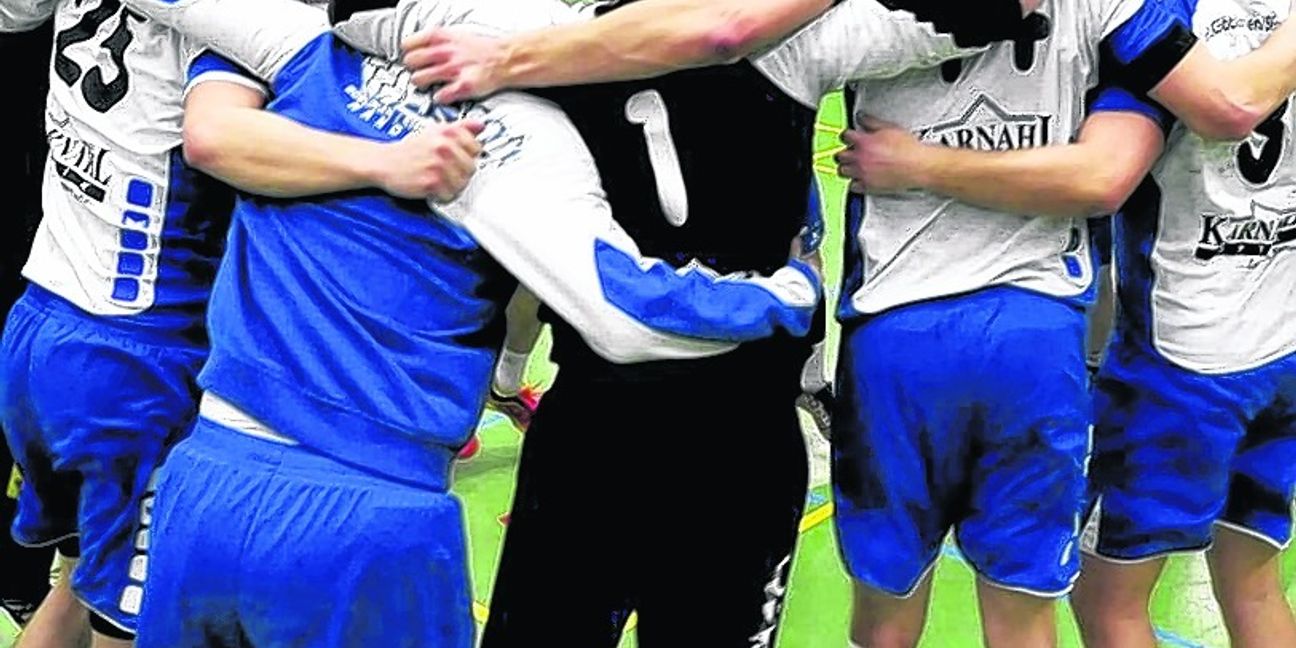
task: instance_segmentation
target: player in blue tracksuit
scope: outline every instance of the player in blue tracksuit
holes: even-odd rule
[[[411,86],[400,64],[359,53],[328,32],[321,15],[295,2],[257,2],[204,14],[205,4],[137,5],[230,55],[269,83],[269,111],[317,129],[383,141],[400,139],[437,121],[457,119],[463,110],[485,122],[481,166],[462,197],[431,212],[426,205],[363,190],[303,201],[240,197],[211,303],[212,356],[199,381],[205,393],[199,425],[160,471],[140,646],[189,646],[244,641],[257,645],[468,646],[472,639],[462,513],[448,490],[450,461],[477,424],[502,336],[502,307],[518,278],[581,333],[593,349],[614,362],[714,356],[778,331],[804,335],[819,297],[817,274],[795,259],[768,277],[718,276],[700,265],[679,270],[644,257],[611,218],[593,166],[576,131],[555,106],[534,97],[506,93],[470,107],[440,107]],[[440,23],[526,24],[543,5],[427,2]],[[393,46],[401,25],[385,21],[353,28],[350,37]]]

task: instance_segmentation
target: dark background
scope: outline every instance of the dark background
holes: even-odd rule
[[[0,34],[0,62],[9,78],[5,112],[15,118],[0,126],[0,315],[6,315],[23,288],[20,271],[27,258],[33,233],[40,218],[40,180],[45,154],[43,111],[49,72],[49,54],[52,37],[50,25],[32,32],[21,34]],[[0,599],[38,603],[47,589],[53,549],[35,550],[22,549],[13,544],[8,531],[16,503],[3,495],[9,482],[11,461],[6,444],[0,443],[0,575]]]

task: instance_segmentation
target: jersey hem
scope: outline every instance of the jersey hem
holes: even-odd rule
[[[273,370],[214,353],[199,378],[200,387],[265,425],[274,432],[337,461],[382,476],[386,479],[441,491],[447,490],[450,482],[450,470],[456,451],[447,439],[430,438],[424,430],[407,430],[379,421],[307,393],[301,384],[282,379]]]

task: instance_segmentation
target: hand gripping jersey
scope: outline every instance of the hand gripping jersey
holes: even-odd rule
[[[1122,312],[1125,330],[1177,365],[1200,373],[1226,373],[1255,368],[1296,352],[1296,204],[1296,156],[1292,155],[1294,118],[1290,99],[1243,142],[1207,141],[1173,121],[1164,110],[1154,106],[1169,134],[1167,151],[1118,221]],[[1193,29],[1217,58],[1233,59],[1258,48],[1289,15],[1290,5],[1286,0],[1165,0]]]
[[[567,88],[546,92],[569,114],[593,153],[615,217],[647,254],[660,257],[679,268],[700,262],[723,272],[767,273],[782,264],[793,236],[807,223],[806,189],[811,183],[815,116],[823,96],[846,80],[891,76],[911,67],[930,66],[963,53],[949,38],[938,36],[906,14],[890,12],[872,0],[846,2],[767,54],[731,65],[688,70],[648,80]],[[578,345],[556,341],[555,360],[569,367],[597,362],[592,353]],[[733,363],[743,358],[769,368],[770,345],[749,345],[724,359]],[[625,294],[624,301],[646,311],[645,297]],[[555,324],[555,340],[573,337],[561,322]],[[630,370],[643,377],[645,369],[637,366]]]
[[[410,84],[408,71],[393,61],[400,38],[425,25],[535,25],[553,21],[546,3],[487,1],[422,3],[404,10],[361,14],[365,21],[343,26],[347,37],[387,57],[364,56],[328,33],[322,14],[294,2],[263,0],[163,3],[135,0],[133,4],[203,41],[272,83],[269,110],[317,128],[385,141],[398,139],[431,122],[458,118],[464,110],[488,123],[479,170],[461,198],[431,214],[423,203],[396,200],[378,191],[353,192],[305,201],[240,199],[211,303],[212,357],[200,380],[203,387],[268,428],[323,453],[403,480],[445,487],[449,459],[471,432],[482,407],[502,332],[500,309],[513,288],[501,265],[579,330],[591,346],[613,361],[705,357],[730,351],[741,341],[766,337],[778,330],[804,335],[819,297],[818,280],[800,263],[791,263],[767,277],[720,276],[706,268],[676,269],[646,256],[612,219],[592,161],[574,128],[552,104],[528,95],[507,92],[470,107],[439,107]],[[634,285],[652,285],[653,318],[634,312],[615,299]]]
[[[1185,29],[1155,3],[1144,4],[1141,0],[1046,0],[1030,22],[1034,28],[1015,41],[994,44],[985,53],[935,69],[914,71],[889,79],[856,84],[855,116],[867,114],[908,128],[925,142],[978,150],[1008,150],[1070,143],[1084,117],[1086,91],[1096,85],[1100,57],[1111,57],[1113,66],[1154,82],[1170,70],[1192,42],[1184,37]],[[1040,218],[1034,215],[998,213],[925,192],[915,191],[896,196],[852,197],[845,284],[839,315],[847,319],[877,313],[903,304],[969,292],[995,285],[1011,285],[1063,298],[1086,297],[1094,275],[1085,219]]]
[[[173,31],[123,7],[118,0],[28,0],[5,3],[0,12],[0,31],[27,30],[53,14],[55,37],[45,120],[50,155],[44,172],[43,217],[25,273],[26,278],[96,316],[131,316],[128,321],[202,341],[204,310],[231,204],[231,195],[214,181],[186,167],[179,153],[185,70],[195,52]]]

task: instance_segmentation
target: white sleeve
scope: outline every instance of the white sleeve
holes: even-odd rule
[[[57,0],[0,0],[0,33],[24,32],[34,29],[42,24],[52,16]]]
[[[817,107],[823,96],[851,81],[894,77],[910,69],[929,67],[983,50],[959,48],[949,35],[936,33],[930,24],[918,22],[910,13],[890,10],[874,0],[846,0],[773,49],[752,60],[754,64],[791,96],[808,105]]]
[[[267,99],[271,96],[268,88],[261,82],[253,77],[245,70],[239,67],[228,60],[210,51],[206,51],[195,57],[189,65],[188,72],[188,81],[184,90],[184,98],[187,99],[191,91],[200,84],[211,82],[219,82],[230,83],[244,87],[257,92]]]
[[[425,29],[436,27],[452,27],[465,29],[482,35],[499,36],[551,26],[582,19],[577,12],[559,0],[400,0],[395,8],[359,12],[333,27],[335,35],[356,49],[390,60],[400,60],[402,53],[399,45],[403,39]]]
[[[193,40],[227,57],[260,79],[273,83],[277,75],[294,56],[329,29],[327,14],[319,8],[294,0],[122,0],[127,7],[149,18],[176,30]]]
[[[482,137],[485,151],[478,171],[463,194],[449,205],[433,205],[440,213],[465,227],[486,250],[525,286],[579,332],[594,351],[613,362],[698,358],[724,353],[744,341],[767,337],[779,329],[805,336],[822,292],[817,275],[801,264],[791,263],[769,277],[723,276],[697,265],[678,270],[658,259],[646,258],[614,220],[591,155],[567,116],[553,104],[531,95],[507,92],[489,98],[468,114],[489,124]]]
[[[1145,4],[1145,0],[1081,0],[1080,4],[1084,9],[1086,13],[1085,17],[1089,31],[1090,42],[1098,42],[1109,36],[1141,10]]]

